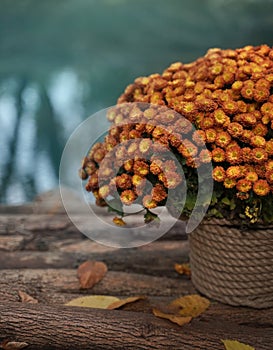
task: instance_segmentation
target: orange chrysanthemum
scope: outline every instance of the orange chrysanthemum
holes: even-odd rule
[[[256,182],[255,182],[253,186],[253,190],[257,195],[262,196],[266,196],[270,191],[270,187],[267,181],[261,179]]]
[[[226,177],[226,173],[224,168],[220,166],[216,166],[213,170],[212,175],[213,179],[218,182],[222,182],[224,181]]]
[[[257,181],[258,179],[258,174],[254,171],[250,171],[245,175],[245,179],[253,183]]]
[[[236,122],[231,122],[228,126],[227,131],[228,129],[229,134],[233,137],[240,137],[243,131],[243,126]]]
[[[241,155],[241,151],[240,147],[236,146],[232,147],[231,147],[226,150],[226,160],[231,164],[236,164],[240,163],[242,158]]]
[[[257,163],[261,163],[265,162],[268,158],[268,153],[262,148],[254,148],[252,151],[252,157],[253,161]]]
[[[229,189],[235,187],[236,185],[236,179],[234,179],[226,177],[223,184],[225,188]]]
[[[237,179],[241,177],[242,176],[242,172],[241,171],[240,166],[231,166],[227,168],[226,173],[227,177],[231,178],[232,179]]]
[[[238,180],[238,181],[236,185],[236,189],[240,192],[249,192],[251,190],[252,186],[252,185],[251,181],[245,179],[242,179]]]
[[[226,155],[225,151],[221,148],[217,147],[218,148],[213,149],[211,153],[212,157],[212,160],[216,162],[217,163],[225,161],[226,157]]]
[[[215,144],[220,147],[224,148],[225,147],[229,144],[231,140],[231,136],[226,132],[224,131],[222,131],[218,133],[216,137]]]

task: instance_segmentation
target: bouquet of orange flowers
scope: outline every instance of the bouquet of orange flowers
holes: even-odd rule
[[[203,175],[200,186],[205,186],[206,176],[211,176],[213,180],[213,191],[206,213],[206,217],[224,218],[243,225],[268,224],[273,223],[273,50],[265,44],[257,47],[249,46],[234,50],[210,49],[206,55],[189,64],[174,63],[161,74],[153,74],[147,77],[139,77],[128,87],[118,100],[118,104],[108,112],[108,119],[112,124],[103,142],[95,144],[83,161],[81,172],[82,179],[88,179],[85,190],[93,192],[98,204],[111,206],[112,201],[121,202],[118,211],[122,216],[122,205],[141,204],[146,212],[145,219],[148,221],[156,216],[151,211],[158,206],[164,206],[171,191],[173,192],[171,207],[176,208],[177,204],[182,200],[178,190],[186,181],[187,186],[186,197],[179,217],[187,219],[191,215],[200,185],[198,170],[206,164],[211,164],[211,173]],[[170,160],[169,153],[175,156]]]

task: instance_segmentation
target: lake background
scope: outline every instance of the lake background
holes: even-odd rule
[[[18,204],[29,201],[36,195],[58,186],[58,172],[61,155],[67,140],[79,123],[95,112],[115,104],[117,99],[127,85],[133,81],[136,77],[162,71],[173,62],[178,61],[189,62],[203,55],[210,47],[231,48],[241,47],[249,44],[256,45],[266,43],[273,46],[273,0],[88,0],[49,0],[45,1],[23,0],[0,0],[0,203]]]

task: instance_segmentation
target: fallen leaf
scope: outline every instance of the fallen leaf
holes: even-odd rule
[[[107,266],[103,262],[91,261],[87,261],[85,262],[79,266],[77,274],[80,281],[80,288],[83,289],[89,289],[91,288],[100,281],[101,281],[107,272]]]
[[[142,296],[136,296],[134,297],[129,297],[125,299],[123,299],[116,301],[107,307],[107,309],[117,309],[129,303],[133,303],[134,302],[142,299],[146,299],[146,297]]]
[[[95,308],[106,309],[112,304],[115,302],[120,301],[120,299],[116,297],[111,296],[99,295],[90,295],[92,296],[87,296],[74,299],[65,304],[67,306],[73,306],[82,307]]]
[[[21,300],[21,302],[26,303],[37,304],[38,302],[38,300],[36,299],[24,292],[19,290],[18,293],[19,296]]]
[[[178,312],[180,316],[187,316],[196,317],[203,313],[209,306],[211,302],[207,299],[196,294],[192,295],[189,295],[176,299],[170,303],[170,306],[174,308],[176,307],[180,310]]]
[[[235,340],[222,340],[222,341],[224,345],[226,350],[254,350],[256,349],[248,345]]]
[[[172,301],[169,305],[162,305],[158,308],[153,309],[153,314],[158,317],[164,318],[169,320],[180,325],[183,325],[190,322],[193,318],[198,316],[204,312],[208,308],[210,304],[209,300],[198,295],[186,295],[188,296],[181,297]]]
[[[118,226],[125,226],[126,224],[126,223],[123,219],[118,217],[114,217],[113,219],[113,223],[117,225]]]
[[[184,325],[188,323],[192,320],[192,317],[188,316],[189,317],[186,317],[170,314],[165,313],[155,308],[153,310],[153,314],[158,317],[170,320],[171,322],[176,323],[180,326]]]
[[[180,264],[176,263],[174,266],[175,271],[180,274],[182,275],[191,276],[191,272],[190,265],[186,263],[182,264]]]
[[[29,344],[25,342],[14,342],[5,340],[0,344],[0,348],[4,350],[18,350],[26,348]]]

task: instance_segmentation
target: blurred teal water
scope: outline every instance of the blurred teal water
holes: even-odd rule
[[[273,0],[267,0],[137,0],[65,0],[39,2],[32,0],[1,0],[0,5],[0,201],[6,203],[20,203],[30,200],[38,193],[56,187],[58,183],[58,171],[61,154],[67,138],[79,123],[93,113],[114,104],[124,89],[135,77],[161,71],[171,63],[177,61],[189,62],[203,55],[209,47],[235,48],[250,44],[256,45],[264,43],[273,46]]]

